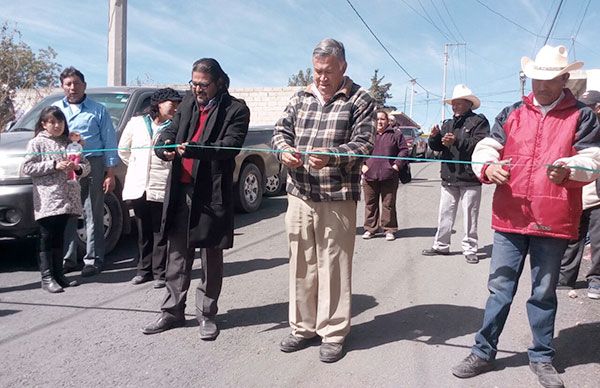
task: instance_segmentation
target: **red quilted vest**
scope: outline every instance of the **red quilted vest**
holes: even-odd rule
[[[503,126],[506,134],[506,142],[500,159],[512,159],[511,168],[511,176],[508,184],[497,186],[494,196],[492,226],[496,231],[536,236],[570,239],[577,239],[579,222],[582,210],[581,188],[567,188],[554,184],[547,178],[545,165],[551,164],[560,158],[575,155],[577,152],[573,146],[580,115],[575,98],[569,91],[565,91],[565,96],[558,106],[543,117],[539,109],[533,105],[533,94],[523,98],[524,103],[509,114]]]

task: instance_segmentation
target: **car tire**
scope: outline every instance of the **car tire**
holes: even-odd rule
[[[240,173],[235,189],[235,201],[236,209],[242,212],[249,213],[255,212],[260,206],[262,202],[263,191],[264,185],[262,172],[254,163],[248,162],[243,164]]]
[[[285,189],[287,174],[287,169],[283,166],[282,166],[279,173],[273,176],[267,177],[265,185],[264,195],[269,197],[273,197],[278,196],[284,193]]]
[[[104,195],[104,212],[103,216],[105,247],[105,254],[110,253],[116,246],[121,236],[123,228],[123,214],[120,202],[116,195],[113,193],[109,193]],[[77,231],[78,237],[78,253],[81,258],[86,255],[86,239],[85,224],[81,216],[78,221],[78,227]]]

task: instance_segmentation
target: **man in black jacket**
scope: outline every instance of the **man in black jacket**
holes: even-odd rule
[[[163,231],[168,238],[169,250],[166,272],[166,284],[167,294],[161,307],[162,313],[158,320],[142,328],[143,334],[153,334],[184,325],[185,301],[191,278],[191,271],[196,248],[201,248],[202,256],[201,282],[196,289],[196,309],[200,330],[200,339],[213,340],[220,334],[215,318],[218,310],[217,303],[221,290],[223,274],[223,250],[233,246],[234,213],[233,202],[233,173],[235,166],[235,158],[243,144],[248,130],[250,111],[244,102],[228,94],[229,78],[215,59],[205,58],[194,62],[190,84],[191,90],[180,104],[171,124],[158,138],[157,145],[177,144],[176,148],[156,148],[155,152],[161,159],[174,161],[166,192],[163,211]]]
[[[438,255],[449,255],[451,232],[455,220],[458,203],[461,202],[462,206],[465,235],[462,241],[462,250],[468,263],[476,264],[479,260],[476,254],[478,249],[477,223],[481,197],[481,183],[474,173],[469,163],[476,144],[482,139],[488,135],[490,130],[488,121],[483,114],[476,114],[472,111],[480,107],[480,101],[466,85],[459,84],[455,86],[452,98],[444,101],[452,105],[453,117],[443,122],[441,131],[437,125],[432,128],[429,140],[429,146],[432,150],[441,152],[440,159],[457,161],[459,163],[445,162],[441,163],[441,173],[442,183],[438,222],[438,227],[432,248],[423,250],[422,254],[427,256]]]

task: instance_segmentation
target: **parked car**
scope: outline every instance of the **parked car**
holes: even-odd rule
[[[21,174],[21,166],[27,143],[33,136],[34,127],[42,109],[63,97],[63,93],[55,93],[43,99],[21,118],[6,132],[0,133],[0,206],[0,238],[18,239],[36,236],[39,231],[33,217],[32,187],[30,178]],[[234,172],[235,198],[236,207],[239,211],[248,212],[256,211],[261,205],[267,177],[278,174],[280,169],[277,158],[271,153],[259,149],[269,149],[273,128],[257,127],[249,130],[244,146],[251,150],[241,152],[236,158],[236,167]],[[126,124],[133,115],[143,111],[150,103],[150,97],[157,88],[143,87],[110,87],[106,88],[89,88],[86,93],[89,97],[106,106],[116,130],[118,139]],[[130,214],[121,197],[126,166],[121,162],[116,169],[116,187],[114,192],[105,196],[104,211],[104,231],[107,253],[113,249],[123,233],[127,233],[131,230]],[[81,253],[85,248],[85,229],[82,217],[78,226]]]
[[[409,156],[413,158],[425,157],[428,147],[427,141],[422,137],[422,132],[416,127],[401,126],[396,128],[401,131],[406,140],[407,144],[409,148]]]

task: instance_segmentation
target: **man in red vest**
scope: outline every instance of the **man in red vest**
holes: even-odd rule
[[[493,201],[492,227],[495,231],[488,286],[490,294],[487,301],[482,327],[477,334],[470,355],[451,370],[456,377],[468,378],[493,369],[499,337],[505,324],[524,264],[526,256],[530,256],[532,291],[526,306],[534,343],[528,349],[530,367],[543,387],[563,387],[563,382],[552,364],[555,353],[552,343],[557,303],[555,288],[558,280],[561,260],[569,241],[577,238],[579,221],[582,212],[581,187],[597,178],[596,170],[600,169],[600,123],[592,110],[576,100],[572,93],[565,87],[571,71],[582,67],[582,62],[568,63],[568,53],[564,46],[544,46],[533,60],[524,56],[520,62],[525,75],[532,79],[532,93],[513,105],[506,107],[498,116],[489,136],[478,143],[473,154],[473,170],[484,183],[497,184]]]

